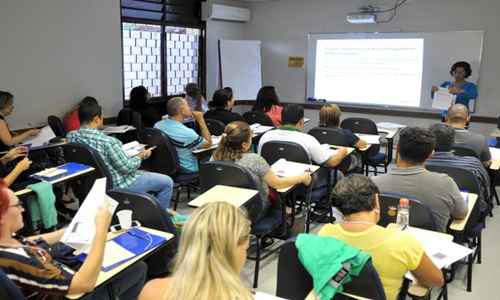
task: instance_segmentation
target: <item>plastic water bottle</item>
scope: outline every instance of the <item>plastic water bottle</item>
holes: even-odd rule
[[[404,229],[409,226],[409,200],[406,198],[401,198],[399,203],[397,217],[397,224],[401,227],[399,228]]]

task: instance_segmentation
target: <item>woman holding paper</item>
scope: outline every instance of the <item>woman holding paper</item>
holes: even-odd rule
[[[250,152],[252,145],[252,132],[248,124],[240,121],[230,123],[226,127],[223,136],[213,156],[213,160],[226,161],[231,161],[249,171],[254,180],[258,185],[260,198],[254,203],[250,204],[251,209],[249,213],[254,223],[267,214],[270,209],[275,198],[269,187],[276,189],[286,188],[298,184],[303,184],[307,186],[311,183],[311,177],[310,173],[306,172],[299,176],[283,177],[278,177],[268,164],[265,159],[258,154]]]
[[[101,269],[107,235],[112,216],[107,205],[100,207],[95,219],[96,231],[95,237],[89,252],[82,265],[75,271],[56,260],[53,256],[54,245],[58,243],[63,235],[63,229],[50,233],[30,237],[23,239],[15,237],[15,233],[24,227],[22,214],[24,209],[20,201],[11,190],[7,188],[4,182],[0,180],[0,266],[8,276],[22,291],[27,296],[33,296],[43,298],[49,296],[61,296],[92,292],[93,299],[108,299],[108,288],[112,289],[115,294],[126,299],[135,299],[139,293],[144,283],[147,266],[143,263],[136,264],[120,274],[104,286],[96,288],[96,282]]]
[[[472,75],[472,71],[471,67],[468,62],[460,61],[453,64],[450,70],[450,74],[454,80],[452,81],[447,81],[443,82],[440,86],[442,88],[447,88],[450,93],[456,96],[455,104],[462,104],[469,108],[469,110],[473,110],[474,106],[472,101],[473,101],[478,97],[477,86],[473,83],[465,80]],[[432,89],[432,96],[434,96],[434,93],[440,89],[435,86]]]
[[[0,151],[4,151],[8,150],[12,146],[18,144],[31,137],[38,135],[41,129],[30,129],[20,134],[13,136],[5,119],[9,115],[13,113],[14,107],[13,101],[14,97],[10,92],[0,91]]]

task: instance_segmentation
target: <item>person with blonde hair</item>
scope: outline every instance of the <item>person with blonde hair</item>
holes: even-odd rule
[[[343,146],[355,147],[359,149],[365,149],[368,145],[365,141],[357,137],[351,130],[347,129],[340,128],[340,118],[342,113],[339,107],[335,104],[325,104],[321,109],[319,113],[319,117],[320,119],[319,123],[319,127],[328,128],[334,130],[343,135],[348,145],[340,145]]]
[[[229,299],[248,300],[253,299],[251,292],[242,282],[240,275],[246,260],[247,250],[249,246],[250,223],[245,214],[241,209],[225,202],[212,202],[202,206],[193,213],[184,227],[180,240],[179,250],[176,258],[172,277],[153,280],[147,283],[139,296],[139,300],[156,299],[168,300],[187,299]]]
[[[248,170],[253,179],[258,185],[260,198],[254,202],[249,204],[249,215],[254,223],[264,216],[271,207],[272,202],[276,200],[269,188],[280,189],[299,184],[303,184],[307,186],[311,183],[311,176],[309,172],[305,172],[298,176],[282,177],[277,176],[263,157],[255,153],[250,153],[252,142],[252,132],[248,124],[240,121],[236,121],[228,124],[225,129],[224,134],[213,156],[213,160],[224,161],[231,161]]]

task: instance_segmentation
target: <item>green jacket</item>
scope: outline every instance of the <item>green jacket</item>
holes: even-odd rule
[[[298,253],[299,260],[313,279],[314,290],[321,300],[330,300],[338,292],[342,292],[343,288],[342,285],[351,281],[351,276],[358,276],[365,264],[371,258],[368,254],[345,243],[332,237],[325,237],[309,234],[299,234],[295,243]]]

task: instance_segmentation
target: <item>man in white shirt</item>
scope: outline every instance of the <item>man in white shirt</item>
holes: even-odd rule
[[[265,143],[272,141],[292,142],[300,145],[307,153],[314,164],[324,167],[316,172],[316,180],[313,186],[313,190],[312,201],[326,200],[327,194],[327,175],[331,168],[335,167],[341,163],[344,157],[348,155],[347,150],[342,148],[332,154],[331,150],[321,146],[317,139],[310,135],[301,131],[304,129],[304,110],[302,106],[298,105],[287,105],[282,112],[282,126],[278,129],[272,130],[265,133],[261,138],[259,142],[258,149],[260,155],[262,148]]]
[[[322,147],[315,137],[303,132],[304,126],[304,110],[302,106],[298,105],[287,105],[282,112],[282,126],[278,129],[269,131],[264,134],[259,141],[258,149],[259,155],[261,152],[262,146],[269,141],[280,141],[298,143],[308,154],[313,163],[321,166],[333,168],[340,164],[344,157],[347,156],[347,149],[342,148],[332,155],[331,150]]]

